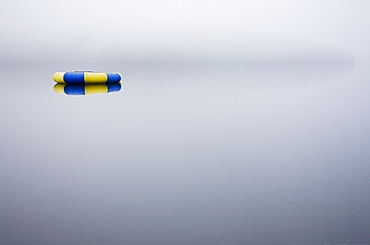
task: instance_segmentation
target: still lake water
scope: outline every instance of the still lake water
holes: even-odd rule
[[[338,63],[302,64],[109,64],[80,67],[69,67],[58,64],[40,65],[2,65],[0,91],[0,244],[46,244],[135,244],[139,245],[166,244],[370,244],[370,72],[368,64],[356,62]],[[80,68],[122,73],[122,90],[114,93],[83,96],[70,96],[54,93],[53,72]]]

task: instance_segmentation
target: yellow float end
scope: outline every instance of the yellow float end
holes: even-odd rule
[[[53,79],[54,81],[58,83],[65,83],[64,79],[63,79],[65,72],[56,72],[55,74],[54,72]]]
[[[108,93],[108,88],[106,84],[90,84],[92,85],[86,84],[85,87],[85,95],[94,94],[101,94]]]
[[[54,86],[54,90],[55,92],[60,94],[64,94],[64,90],[65,84],[61,84],[59,83]]]
[[[85,83],[105,83],[108,79],[107,75],[106,73],[96,72],[85,72],[84,75],[84,79]]]

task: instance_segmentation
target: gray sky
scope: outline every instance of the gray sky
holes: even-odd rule
[[[0,49],[2,62],[33,61],[77,61],[85,62],[98,61],[107,62],[126,61],[130,62],[155,61],[206,61],[286,60],[349,59],[361,59],[369,56],[369,49],[366,44],[370,42],[370,2],[366,0],[347,1],[343,0],[307,1],[303,0],[261,1],[200,0],[202,1],[138,0],[133,1],[101,0],[92,1],[80,0],[48,1],[44,0],[28,1],[17,1],[3,0],[0,4]]]

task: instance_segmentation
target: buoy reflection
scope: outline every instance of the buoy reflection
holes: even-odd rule
[[[90,84],[70,84],[58,83],[54,86],[54,90],[56,93],[68,95],[83,95],[100,94],[104,94],[113,92],[117,92],[121,90],[121,83],[117,82],[119,83],[112,83]]]

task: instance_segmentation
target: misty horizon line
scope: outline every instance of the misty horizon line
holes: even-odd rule
[[[39,58],[25,57],[18,59],[17,58],[11,59],[0,59],[0,64],[72,64],[147,64],[204,64],[216,64],[225,65],[229,64],[242,65],[263,65],[274,66],[289,65],[312,66],[321,65],[344,66],[352,66],[356,64],[356,59],[352,56],[330,57],[310,57],[306,56],[290,57],[289,56],[283,57],[276,57],[273,56],[269,57],[261,57],[225,58],[197,57],[199,58],[191,57],[140,57],[134,58],[126,57],[122,58],[118,57],[95,57],[75,59],[71,58],[57,59]]]

